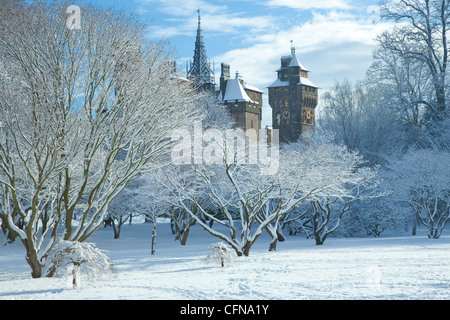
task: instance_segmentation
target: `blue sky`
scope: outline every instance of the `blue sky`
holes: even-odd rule
[[[279,67],[280,57],[290,53],[290,43],[292,39],[300,62],[311,71],[310,79],[324,91],[330,89],[336,80],[348,79],[354,81],[362,79],[372,60],[371,53],[375,46],[374,37],[390,26],[378,21],[378,0],[195,0],[94,0],[93,2],[122,9],[137,13],[150,22],[149,38],[157,40],[164,39],[169,40],[176,53],[178,64],[184,71],[186,62],[192,59],[197,25],[197,9],[201,10],[203,32],[208,56],[215,64],[217,82],[220,75],[220,62],[230,63],[232,74],[238,71],[247,83],[259,87],[264,91],[276,78],[275,70]],[[266,103],[263,116],[263,122],[270,119],[270,109]]]

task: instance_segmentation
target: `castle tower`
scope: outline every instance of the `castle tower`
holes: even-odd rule
[[[188,68],[187,78],[193,81],[197,87],[210,91],[214,94],[215,88],[215,81],[214,72],[212,69],[207,57],[205,44],[201,27],[201,23],[200,10],[198,10],[198,26],[196,40],[195,45],[193,62],[190,63],[190,68]]]
[[[216,95],[218,103],[225,106],[235,121],[236,127],[244,130],[255,129],[258,140],[259,138],[261,127],[263,97],[262,99],[263,91],[253,86],[246,84],[237,72],[233,79],[230,75],[230,65],[223,63],[221,65],[221,74],[219,86],[216,89],[214,72],[209,63],[207,58],[204,39],[202,34],[201,23],[200,10],[198,10],[198,26],[194,54],[194,59],[187,71],[187,78],[194,83],[197,87],[211,92]]]
[[[229,112],[235,120],[236,124],[236,127],[241,128],[245,131],[249,129],[254,129],[257,134],[257,138],[259,139],[261,127],[262,111],[263,97],[262,99],[263,92],[259,89],[253,86],[246,84],[237,71],[234,78],[230,78],[230,66],[222,62],[221,67],[220,87],[217,93],[216,91],[218,102],[226,106]]]
[[[296,55],[295,48],[291,47],[291,55],[281,57],[281,66],[277,71],[277,80],[268,87],[269,95],[269,103],[272,109],[272,123],[274,129],[279,129],[280,138],[280,142],[293,142],[297,141],[302,133],[315,128],[315,110],[318,104],[318,87],[309,80],[309,71],[299,61]]]

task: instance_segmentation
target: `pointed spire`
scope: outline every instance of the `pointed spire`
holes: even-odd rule
[[[194,80],[197,85],[211,85],[215,83],[214,78],[213,72],[207,56],[206,51],[205,44],[201,27],[201,20],[200,9],[197,10],[198,16],[198,26],[196,39],[194,53],[194,58],[193,63],[188,73],[188,78]]]
[[[302,66],[297,57],[295,53],[295,48],[290,49],[293,51],[291,51],[292,53],[292,57],[289,67],[302,67]]]
[[[297,57],[296,52],[296,50],[294,46],[293,47],[293,42],[291,39],[291,58],[292,56],[289,67],[298,67],[302,70],[304,71],[308,71],[300,62]]]

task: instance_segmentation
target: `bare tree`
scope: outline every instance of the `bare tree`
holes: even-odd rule
[[[293,209],[307,201],[336,198],[359,197],[359,193],[353,194],[356,188],[364,189],[364,183],[374,182],[375,171],[357,168],[361,163],[361,156],[345,147],[335,145],[328,139],[322,138],[321,144],[308,141],[308,146],[301,143],[284,147],[280,155],[279,171],[272,175],[261,175],[259,164],[240,163],[237,157],[226,157],[227,145],[223,146],[223,162],[215,165],[198,165],[180,175],[168,173],[166,187],[172,195],[167,200],[175,207],[182,208],[201,226],[211,234],[225,242],[235,250],[238,256],[248,256],[251,248],[265,230],[273,237],[268,250],[275,250],[279,236],[279,224]],[[200,203],[195,191],[197,187],[202,187],[209,202]],[[214,226],[206,222],[202,217],[214,222]],[[192,210],[192,203],[195,204],[196,211]],[[187,173],[191,178],[186,178]]]
[[[285,187],[282,191],[277,175],[261,175],[260,165],[240,162],[238,154],[229,151],[225,143],[220,146],[223,163],[211,165],[193,165],[189,169],[181,170],[177,168],[167,173],[164,185],[171,195],[164,199],[174,207],[182,210],[187,213],[189,217],[211,234],[227,243],[235,250],[238,256],[248,256],[251,248],[266,228],[281,214],[288,211],[305,197],[298,189],[289,188],[298,183],[285,181]],[[278,199],[275,207],[269,205],[273,199]],[[202,190],[200,198],[198,190]]]
[[[449,151],[435,150],[412,150],[404,156],[401,160],[396,162],[392,167],[394,173],[393,184],[396,190],[395,195],[400,199],[407,202],[415,212],[421,221],[428,229],[428,237],[433,238],[439,238],[445,225],[450,221],[450,171],[448,167]]]
[[[73,241],[84,241],[101,225],[111,202],[135,175],[163,164],[158,160],[171,149],[171,132],[176,128],[192,121],[194,107],[197,99],[188,83],[169,75],[168,62],[170,55],[163,43],[149,43],[146,39],[146,26],[131,16],[111,9],[103,9],[90,5],[80,4],[82,15],[82,29],[72,30],[66,26],[68,2],[50,2],[34,1],[22,8],[13,6],[8,9],[8,16],[0,16],[0,46],[9,70],[15,70],[14,79],[1,73],[0,114],[2,121],[0,144],[0,184],[2,188],[0,212],[2,219],[13,232],[17,233],[25,247],[33,277],[40,277],[42,266],[56,239],[58,227],[64,228],[63,239]],[[45,211],[46,229],[39,237],[38,232]],[[72,226],[75,219],[78,225]]]
[[[405,124],[407,129],[411,131],[415,129],[418,133],[426,124],[426,102],[433,100],[433,84],[426,64],[419,60],[412,59],[407,56],[400,55],[381,45],[373,53],[374,62],[369,69],[365,81],[367,85],[378,88],[382,93],[384,99],[383,104],[392,110],[393,120],[401,124]]]
[[[434,118],[442,120],[446,117],[447,94],[448,78],[447,80],[448,56],[449,52],[448,43],[448,38],[450,19],[450,2],[447,0],[398,0],[394,1],[385,1],[382,12],[382,17],[396,23],[396,27],[392,31],[386,32],[379,36],[378,41],[383,48],[392,52],[396,55],[422,63],[427,67],[429,75],[432,81],[434,90],[434,95],[433,100],[425,101],[420,101],[428,107]]]
[[[316,245],[323,245],[328,236],[332,234],[338,228],[345,213],[349,211],[355,202],[365,200],[369,198],[375,198],[387,195],[387,193],[376,193],[379,182],[374,179],[377,174],[376,170],[366,168],[362,169],[358,169],[354,168],[353,176],[354,180],[342,185],[342,195],[336,196],[320,196],[311,201],[311,205],[313,209],[311,218],[313,227],[312,231],[315,239]]]
[[[390,153],[397,152],[407,143],[404,136],[399,127],[399,113],[395,105],[396,100],[388,94],[384,87],[378,81],[376,86],[360,83],[354,84],[347,80],[336,82],[332,90],[324,94],[324,114],[317,131],[332,132],[336,143],[345,145],[349,150],[358,151],[371,165],[384,164]]]
[[[303,154],[308,154],[308,157],[303,156],[303,160],[310,163],[310,171],[315,173],[312,183],[316,191],[308,197],[312,210],[306,212],[312,221],[312,231],[317,245],[322,245],[328,236],[338,228],[344,214],[350,210],[353,203],[363,199],[379,197],[387,194],[378,190],[380,182],[378,178],[378,167],[368,167],[367,162],[357,151],[349,150],[346,146],[333,143],[333,137],[327,134],[317,134],[305,137],[308,145],[299,144],[291,146],[295,151],[291,158],[297,153],[297,157]],[[306,181],[299,180],[304,184]]]

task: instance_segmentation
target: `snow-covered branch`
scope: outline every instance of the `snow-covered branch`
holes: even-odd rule
[[[0,116],[2,120],[0,144],[0,180],[8,192],[8,198],[2,199],[2,221],[7,221],[10,229],[19,233],[28,253],[27,260],[33,270],[33,277],[40,277],[42,264],[55,240],[56,231],[62,224],[65,240],[84,241],[101,226],[110,204],[135,176],[163,165],[162,158],[172,147],[171,137],[172,131],[192,122],[196,115],[194,111],[198,98],[188,83],[171,75],[167,62],[172,56],[165,43],[150,43],[146,37],[147,26],[131,16],[114,10],[107,10],[88,4],[82,5],[83,26],[79,31],[67,28],[65,22],[67,18],[65,3],[33,1],[19,6],[8,3],[0,11],[0,53],[4,67],[0,68]],[[43,248],[48,236],[51,244]],[[37,231],[42,225],[45,230],[41,234]],[[78,219],[76,226],[71,223]]]

